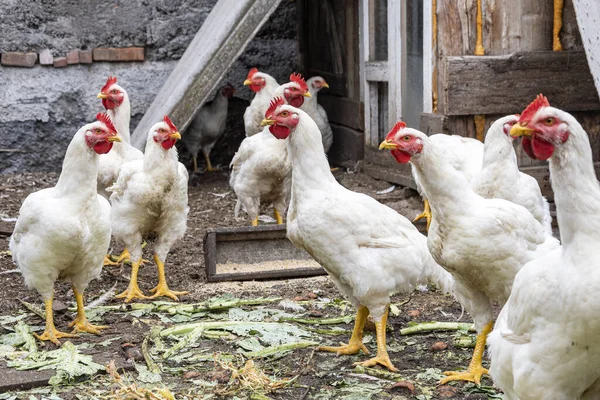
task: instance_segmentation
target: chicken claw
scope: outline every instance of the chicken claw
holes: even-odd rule
[[[117,266],[121,264],[118,262],[112,261],[111,256],[110,254],[107,254],[104,259],[103,264],[103,266]]]
[[[129,302],[135,298],[145,299],[149,299],[150,297],[144,295],[140,289],[137,283],[137,276],[140,264],[141,264],[141,260],[140,260],[132,264],[132,268],[131,277],[128,287],[124,292],[115,296],[117,298],[125,298],[125,302]]]
[[[374,366],[378,364],[383,366],[387,368],[392,372],[396,372],[399,370],[394,367],[388,355],[387,352],[385,354],[374,357],[366,361],[362,362],[357,362],[353,365],[360,365],[366,367],[370,367]]]
[[[370,367],[379,364],[384,366],[393,372],[397,372],[399,370],[394,367],[389,357],[386,347],[386,331],[389,308],[387,308],[380,320],[375,322],[377,342],[377,355],[369,360],[362,362],[358,362],[353,365],[361,365],[366,367]]]
[[[452,381],[466,381],[473,382],[479,385],[483,374],[489,374],[489,371],[482,366],[482,360],[488,333],[492,331],[494,324],[491,320],[483,329],[480,333],[477,338],[475,347],[471,361],[466,371],[449,371],[443,372],[447,377],[440,380],[439,385]]]
[[[154,294],[150,298],[155,299],[153,298],[164,296],[169,297],[175,301],[179,301],[178,296],[190,293],[186,291],[173,291],[169,289],[166,280],[164,267],[164,263],[160,260],[156,254],[154,256],[154,260],[157,266],[158,271],[159,279],[158,285],[154,288],[149,291]]]
[[[432,217],[429,203],[427,199],[425,199],[424,202],[424,208],[423,212],[416,217],[412,222],[416,222],[424,218],[426,219],[426,229],[428,232]]]
[[[339,346],[322,346],[318,347],[318,351],[334,352],[338,355],[351,355],[356,354],[361,350],[364,354],[368,354],[371,352],[367,348],[362,342],[362,339],[360,342],[351,340],[348,344]]]
[[[75,295],[76,299],[77,307],[77,315],[74,321],[69,324],[68,327],[74,327],[72,333],[85,332],[99,335],[101,333],[100,330],[108,328],[108,326],[95,326],[89,323],[85,314],[84,304],[83,297],[83,293],[78,291],[74,286],[73,291]]]
[[[55,345],[60,346],[59,338],[70,338],[77,337],[77,335],[61,332],[56,330],[53,319],[53,312],[52,308],[53,298],[51,297],[50,299],[45,301],[45,308],[46,326],[44,331],[40,336],[36,333],[32,334],[38,339],[44,341],[48,340],[55,344]]]

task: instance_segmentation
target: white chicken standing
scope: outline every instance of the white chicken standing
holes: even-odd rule
[[[122,141],[121,143],[115,143],[113,150],[108,154],[100,159],[100,163],[98,177],[98,192],[107,199],[111,196],[105,189],[113,185],[117,178],[121,167],[124,163],[135,160],[139,160],[143,158],[143,154],[140,150],[130,145],[130,101],[127,93],[121,86],[117,85],[117,78],[109,76],[105,84],[101,89],[97,97],[102,100],[103,105],[113,122]]]
[[[148,298],[140,290],[137,281],[138,270],[142,260],[142,241],[145,236],[157,235],[154,245],[154,258],[158,271],[158,285],[151,291],[155,293],[151,298],[166,296],[178,301],[177,296],[188,293],[171,291],[167,285],[164,264],[171,247],[184,236],[187,224],[188,206],[188,173],[184,165],[178,162],[177,149],[173,146],[181,136],[174,125],[166,115],[164,121],[153,125],[148,134],[143,160],[136,160],[123,165],[116,183],[107,190],[112,192],[110,199],[112,206],[112,222],[113,236],[127,247],[131,253],[132,267],[131,279],[126,291],[116,296],[128,302],[135,298]]]
[[[244,85],[249,87],[256,94],[250,104],[246,109],[244,115],[244,121],[246,136],[250,137],[260,132],[264,129],[260,125],[264,115],[265,110],[268,108],[274,92],[279,85],[275,79],[268,74],[261,72],[256,68],[252,68],[249,72],[245,81]]]
[[[455,170],[462,174],[469,183],[481,170],[483,161],[484,149],[484,144],[476,139],[463,137],[458,135],[451,135],[440,133],[429,136],[430,141],[434,142],[445,158]],[[412,174],[419,192],[424,199],[424,211],[412,221],[416,222],[425,217],[427,223],[426,228],[429,229],[431,222],[431,211],[428,200],[424,195],[418,175],[413,170]]]
[[[346,189],[337,182],[331,173],[322,145],[321,135],[315,122],[303,111],[285,104],[284,99],[276,98],[267,112],[264,123],[270,125],[270,131],[277,139],[285,139],[292,164],[292,193],[287,218],[287,236],[296,246],[304,249],[322,265],[342,293],[347,296],[357,310],[354,329],[349,344],[338,347],[320,347],[321,350],[344,354],[369,353],[362,341],[363,328],[369,312],[375,320],[377,339],[377,356],[360,364],[366,366],[380,364],[396,372],[386,349],[386,327],[391,294],[398,291],[409,292],[418,282],[426,282],[429,277],[446,290],[453,285],[451,276],[435,263],[427,249],[427,239],[404,217],[369,196]]]
[[[238,199],[235,208],[235,217],[238,217],[239,211],[242,206],[251,219],[252,226],[257,226],[260,206],[261,202],[273,203],[275,219],[279,225],[283,223],[282,215],[285,214],[289,200],[291,184],[291,167],[285,143],[274,138],[266,126],[261,132],[256,135],[244,139],[232,160],[230,166],[231,170],[230,183]],[[290,82],[280,86],[273,93],[278,96],[283,96],[288,103],[299,107],[303,106],[304,98],[310,96],[306,82],[299,74],[290,74]]]
[[[325,153],[327,153],[331,147],[333,140],[333,133],[328,118],[327,113],[321,105],[317,101],[317,93],[323,88],[329,88],[329,86],[325,79],[320,76],[314,76],[309,79],[306,82],[308,86],[311,97],[306,100],[302,108],[316,123],[322,135],[322,140]]]
[[[390,149],[392,154],[399,163],[411,162],[432,209],[432,220],[427,239],[429,249],[434,259],[455,277],[454,294],[472,317],[479,333],[472,359],[467,371],[448,371],[441,383],[456,380],[464,380],[479,383],[482,375],[489,372],[481,365],[487,336],[493,327],[493,301],[503,305],[509,297],[515,275],[523,265],[559,247],[559,242],[545,231],[543,226],[524,207],[502,199],[486,199],[473,192],[464,176],[453,168],[445,158],[438,144],[418,130],[407,128],[404,122],[398,122],[381,144],[380,149]]]
[[[500,313],[494,331],[490,334],[491,372],[495,384],[503,390],[507,400],[532,400],[536,399],[559,400],[574,399],[591,400],[600,398],[600,307],[598,296],[600,292],[600,255],[598,235],[600,228],[600,190],[594,169],[593,156],[588,135],[572,115],[550,106],[546,98],[540,95],[521,115],[518,123],[509,132],[515,136],[523,135],[523,148],[535,159],[550,160],[549,167],[562,243],[562,247],[525,265],[517,275],[508,301]]]
[[[103,326],[95,326],[89,323],[84,312],[83,294],[90,281],[100,275],[111,236],[110,216],[111,208],[108,201],[97,193],[97,179],[100,154],[109,153],[114,144],[121,139],[107,114],[98,114],[96,122],[83,126],[74,136],[66,152],[60,177],[55,187],[41,190],[29,195],[22,204],[13,234],[9,245],[14,261],[21,271],[27,286],[35,288],[41,295],[45,303],[46,327],[41,335],[35,334],[38,339],[60,344],[59,338],[75,336],[57,330],[54,324],[52,307],[55,281],[59,279],[71,282],[77,305],[77,317],[68,327],[74,327],[74,332],[86,332],[99,334]]]
[[[519,117],[515,115],[510,115],[499,119],[491,125],[485,137],[484,148],[483,166],[480,171],[470,183],[470,185],[474,192],[485,198],[501,198],[523,206],[542,224],[548,234],[552,234],[551,218],[548,201],[543,197],[537,180],[531,176],[519,171],[516,154],[513,147],[513,139],[509,134],[510,129],[517,121]]]
[[[201,150],[204,156],[207,167],[206,170],[210,172],[214,171],[209,156],[212,149],[219,138],[225,132],[228,107],[228,99],[232,97],[235,91],[234,87],[229,83],[219,88],[213,100],[204,105],[198,112],[190,124],[185,133],[182,140],[185,145],[192,156],[193,162],[193,172],[198,173],[197,158],[197,154]]]

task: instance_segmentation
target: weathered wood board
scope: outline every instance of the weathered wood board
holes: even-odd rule
[[[131,144],[139,149],[144,148],[148,132],[151,126],[165,115],[169,115],[180,131],[184,131],[198,111],[214,91],[227,71],[243,51],[254,36],[278,6],[281,0],[219,0],[192,41],[132,134]]]
[[[206,273],[208,282],[243,280],[274,279],[315,276],[327,274],[321,267],[315,268],[314,267],[272,270],[268,271],[253,271],[252,264],[258,264],[262,262],[275,261],[295,260],[303,260],[310,264],[314,264],[310,255],[303,250],[296,247],[286,238],[286,225],[263,225],[256,227],[217,228],[207,230],[204,237],[204,248]],[[229,272],[225,273],[219,270],[218,266],[230,263],[247,265],[247,270],[238,270],[234,273]]]
[[[446,58],[444,65],[446,80],[444,84],[444,115],[506,114],[519,112],[541,92],[548,97],[552,105],[567,111],[577,111],[600,110],[600,102],[584,52],[520,52],[505,56],[463,56]]]

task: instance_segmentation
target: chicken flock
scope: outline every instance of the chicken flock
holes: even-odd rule
[[[398,163],[409,165],[425,204],[428,234],[423,236],[408,219],[371,197],[346,189],[333,177],[326,154],[334,140],[325,110],[317,103],[317,93],[329,84],[321,77],[304,78],[294,72],[282,86],[270,75],[252,68],[243,84],[256,93],[243,118],[246,136],[230,164],[230,184],[237,197],[236,216],[242,208],[256,227],[261,203],[273,204],[276,223],[286,222],[288,240],[313,256],[356,309],[355,326],[347,344],[318,348],[339,354],[370,353],[363,343],[363,329],[369,314],[375,321],[377,348],[375,356],[360,363],[365,366],[379,365],[396,372],[386,350],[386,327],[391,294],[411,292],[417,284],[431,282],[455,297],[473,318],[478,335],[471,362],[464,371],[447,371],[441,383],[457,380],[479,383],[484,374],[489,374],[508,399],[600,399],[600,349],[595,336],[600,330],[596,297],[600,291],[600,264],[595,239],[600,228],[600,192],[587,133],[572,115],[551,106],[541,94],[518,115],[503,116],[490,126],[484,143],[454,135],[427,135],[398,121],[379,148],[390,152]],[[99,276],[102,267],[130,260],[132,267],[130,284],[118,297],[128,301],[166,296],[175,300],[186,293],[169,290],[164,267],[172,246],[185,235],[188,211],[188,171],[179,161],[175,144],[182,136],[167,115],[150,129],[144,153],[130,146],[130,103],[126,91],[110,76],[98,95],[106,111],[76,132],[65,154],[62,172],[56,186],[30,194],[23,202],[9,248],[28,285],[39,292],[46,305],[46,329],[38,338],[60,344],[59,339],[83,332],[98,334],[106,326],[92,326],[85,317],[83,294],[90,281]],[[208,154],[225,130],[228,100],[236,89],[229,83],[218,90],[213,101],[202,108],[182,140],[193,157],[193,171],[198,171],[197,154],[202,150],[208,171],[214,170]],[[519,171],[513,141],[520,137],[524,151],[534,159],[549,161],[561,241],[552,236],[550,208],[535,179]],[[78,310],[70,334],[55,329],[52,316],[53,284],[58,279],[71,282]],[[137,272],[142,263],[142,241],[151,237],[159,281],[149,297],[137,285]],[[107,254],[111,236],[125,248],[115,263]],[[489,341],[490,371],[482,366],[485,344]],[[493,304],[503,307],[494,323]]]

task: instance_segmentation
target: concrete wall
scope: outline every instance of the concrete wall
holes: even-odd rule
[[[58,69],[36,65],[33,69],[6,67],[0,67],[0,147],[0,173],[60,169],[64,152],[73,134],[84,124],[92,120],[102,108],[95,96],[109,75],[117,75],[119,84],[128,91],[132,105],[132,131],[217,0],[141,0],[100,2],[92,0],[0,0],[0,52],[13,51],[39,51],[49,48],[55,57],[64,56],[68,50],[79,48],[144,46],[146,50],[146,61],[141,63],[95,63]],[[249,68],[255,66],[270,73],[282,82],[297,68],[296,9],[294,2],[285,0],[227,74],[224,82],[229,81],[238,89],[236,96],[247,101],[252,97],[250,91],[241,85]],[[226,163],[233,153],[232,146],[221,146],[212,151],[217,162]],[[227,135],[237,142],[244,134],[232,125]],[[239,114],[246,102],[234,100],[232,113]]]

